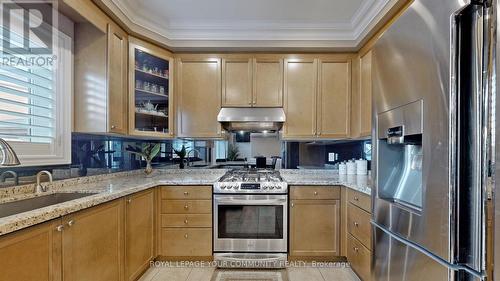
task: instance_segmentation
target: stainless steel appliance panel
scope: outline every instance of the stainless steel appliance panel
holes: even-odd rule
[[[421,137],[422,153],[422,205],[420,212],[378,197],[378,170],[380,151],[377,142],[380,136],[375,136],[373,141],[375,157],[372,166],[376,170],[372,173],[374,180],[373,219],[388,229],[417,244],[447,261],[453,261],[450,246],[453,240],[450,236],[452,203],[450,193],[450,124],[450,87],[451,81],[450,60],[451,54],[450,41],[452,26],[451,15],[460,10],[465,3],[457,1],[416,0],[408,9],[383,35],[377,42],[373,49],[372,65],[373,85],[373,111],[375,123],[375,133],[379,132],[380,121],[379,114],[417,101],[422,101],[422,126],[423,132]],[[383,259],[384,252],[380,248],[375,253],[375,260]]]
[[[216,194],[214,198],[214,252],[224,252],[285,253],[287,252],[288,222],[288,202],[287,195],[225,195]],[[268,208],[280,208],[273,213],[280,217],[268,218],[263,221],[259,221],[260,211],[269,212],[273,212]],[[247,233],[244,231],[231,231],[219,229],[224,226],[233,228],[238,227],[245,228],[245,225],[250,226],[255,226],[254,229]],[[229,206],[237,209],[225,213],[220,213]],[[232,216],[233,221],[227,221],[232,219],[227,217]],[[228,224],[235,225],[232,227]]]

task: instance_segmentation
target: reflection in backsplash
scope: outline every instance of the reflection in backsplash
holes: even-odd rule
[[[361,158],[369,160],[368,163],[370,163],[371,157],[371,140],[354,140],[352,141],[343,141],[321,142],[317,141],[313,142],[286,142],[285,146],[284,165],[286,169],[295,169],[299,168],[310,169],[323,169],[334,168],[338,163],[352,159],[357,159]],[[367,169],[370,169],[369,164]]]
[[[146,143],[161,143],[161,151],[152,163],[154,167],[163,167],[177,164],[178,160],[172,155],[172,146],[185,145],[189,148],[195,148],[195,143],[191,141],[173,140],[142,140],[111,136],[106,136],[72,133],[72,163],[68,165],[27,167],[9,167],[0,169],[0,187],[5,187],[32,183],[36,181],[36,173],[42,170],[47,170],[52,172],[54,180],[124,171],[139,169],[146,166],[146,162],[140,159],[135,155],[126,151],[127,147],[132,146],[140,146]],[[205,157],[203,155],[197,157]]]

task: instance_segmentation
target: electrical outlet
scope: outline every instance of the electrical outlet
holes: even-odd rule
[[[333,162],[337,160],[337,154],[335,153],[328,153],[328,160],[329,162]]]

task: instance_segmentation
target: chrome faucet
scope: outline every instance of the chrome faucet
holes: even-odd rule
[[[191,167],[193,163],[192,163],[193,161],[188,160],[190,159],[189,156],[191,152],[196,152],[198,154],[198,158],[201,154],[200,151],[196,149],[191,149],[191,150],[187,152],[186,156],[187,160],[187,164],[189,168],[190,165]],[[193,154],[193,157],[196,157],[196,154]]]
[[[1,183],[5,182],[6,178],[11,174],[14,180],[14,185],[19,185],[19,181],[17,173],[14,171],[6,171],[0,174],[0,181]]]
[[[38,172],[36,176],[36,192],[38,193],[45,192],[48,190],[47,186],[42,186],[40,182],[42,173],[43,174],[47,174],[49,178],[49,182],[51,183],[53,182],[52,175],[49,171],[44,170],[39,172]]]
[[[2,159],[0,163],[0,166],[15,166],[20,165],[20,162],[15,152],[11,146],[4,140],[0,137],[0,150],[2,157]]]

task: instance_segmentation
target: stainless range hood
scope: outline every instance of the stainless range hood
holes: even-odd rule
[[[218,115],[218,120],[226,131],[247,131],[252,132],[275,131],[279,131],[286,119],[284,111],[282,108],[222,108]]]

